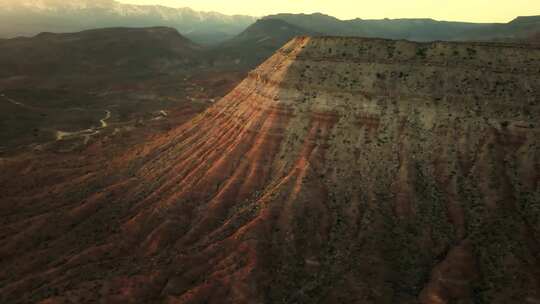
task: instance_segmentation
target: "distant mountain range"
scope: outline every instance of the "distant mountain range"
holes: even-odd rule
[[[155,5],[136,5],[119,3],[113,0],[22,0],[18,1],[0,0],[0,39],[21,36],[33,36],[42,32],[68,33],[100,28],[137,27],[165,27],[176,29],[184,39],[188,39],[201,50],[197,56],[197,63],[211,67],[237,68],[243,70],[255,67],[288,41],[297,36],[350,36],[373,37],[419,41],[448,40],[450,41],[463,40],[526,42],[536,42],[540,31],[540,16],[519,17],[508,23],[476,23],[437,21],[432,19],[392,19],[370,20],[359,19],[343,20],[319,13],[311,14],[275,14],[258,19],[250,16],[229,16],[212,12],[198,12],[188,8],[172,8]],[[41,46],[43,39],[38,39],[27,45],[39,45],[38,49],[49,51]],[[178,41],[178,37],[169,31],[167,35],[174,41]],[[33,54],[29,49],[16,54]],[[74,47],[77,43],[66,42],[65,46]],[[42,62],[40,55],[35,55],[35,61]],[[144,49],[155,49],[154,45],[146,47],[140,46]],[[86,42],[97,43],[94,37]],[[127,54],[135,48],[124,49]],[[88,34],[83,32],[82,36],[87,38]],[[54,46],[61,47],[56,41]],[[4,64],[13,64],[9,60]],[[163,45],[162,40],[158,45]]]
[[[32,36],[44,31],[51,32],[74,32],[90,29],[110,27],[142,27],[165,26],[174,28],[187,37],[198,43],[215,43],[226,40],[235,36],[255,21],[254,17],[238,15],[230,16],[212,12],[200,12],[187,8],[173,8],[155,5],[137,5],[125,4],[110,0],[22,0],[18,1],[6,0],[0,0],[0,38],[10,38],[18,36]]]
[[[267,16],[261,20],[281,20],[272,23],[258,22],[256,17],[240,15],[230,16],[214,12],[200,12],[187,8],[173,8],[156,5],[136,5],[119,3],[113,0],[0,0],[0,38],[10,38],[20,36],[33,36],[41,32],[74,32],[91,29],[113,27],[145,27],[164,26],[176,29],[183,35],[196,43],[204,45],[217,45],[221,43],[228,48],[237,43],[257,42],[265,38],[264,47],[274,50],[281,46],[283,42],[299,33],[341,36],[351,36],[374,37],[420,41],[445,40],[514,40],[530,36],[540,30],[540,16],[519,17],[508,23],[476,23],[437,21],[432,19],[391,19],[369,20],[360,19],[344,20],[318,13],[312,14],[279,14]]]
[[[438,21],[431,19],[391,19],[369,20],[358,19],[346,20],[341,20],[334,17],[318,13],[313,14],[278,14],[265,17],[267,19],[279,19],[291,24],[304,28],[313,30],[326,35],[339,36],[351,36],[374,37],[397,39],[403,39],[419,41],[442,40],[450,40],[464,32],[478,29],[487,28],[491,24],[482,24],[459,22],[454,22]]]
[[[540,30],[540,16],[519,17],[508,23],[474,23],[439,21],[431,19],[391,19],[369,20],[358,19],[348,20],[342,20],[323,14],[318,13],[314,14],[280,14],[268,16],[264,19],[278,19],[299,27],[327,35],[338,36],[350,36],[373,37],[392,39],[403,39],[415,41],[423,41],[446,40],[450,41],[461,40],[493,40],[512,39],[529,36],[530,34]]]
[[[485,24],[437,21],[430,19],[398,19],[368,20],[357,19],[344,21],[327,15],[317,13],[315,14],[281,14],[268,16],[255,22],[235,38],[222,43],[215,47],[214,58],[221,58],[215,62],[228,63],[235,61],[240,65],[255,66],[262,62],[294,36],[350,36],[373,37],[419,41],[447,40],[451,41],[466,40],[516,42],[531,42],[538,41],[538,33],[540,33],[540,16],[520,17],[506,24]]]

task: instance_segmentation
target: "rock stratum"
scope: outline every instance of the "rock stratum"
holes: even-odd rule
[[[61,171],[34,161],[3,161],[4,172],[18,172],[19,180],[4,177],[0,181],[0,302],[5,303],[288,303],[540,303],[540,126],[540,48],[534,46],[478,43],[420,43],[374,39],[323,37],[319,38],[297,37],[255,70],[231,93],[189,122],[123,154],[108,158],[99,164],[63,163]]]

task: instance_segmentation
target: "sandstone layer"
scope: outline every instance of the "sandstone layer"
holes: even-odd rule
[[[435,42],[425,43],[371,39],[323,37],[319,38],[298,37],[253,71],[239,86],[205,112],[176,129],[109,162],[99,170],[55,184],[54,176],[38,175],[52,184],[47,191],[23,189],[6,179],[0,197],[0,300],[4,303],[61,303],[101,301],[105,303],[452,303],[540,303],[540,125],[540,48],[521,45]]]

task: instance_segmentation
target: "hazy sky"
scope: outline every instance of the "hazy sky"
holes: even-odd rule
[[[520,15],[540,15],[540,0],[118,0],[121,2],[139,4],[160,4],[175,7],[190,7],[196,10],[215,11],[227,14],[244,14],[256,16],[262,16],[278,12],[305,13],[322,12],[343,19],[361,18],[366,19],[427,17],[441,20],[487,22],[506,22]]]

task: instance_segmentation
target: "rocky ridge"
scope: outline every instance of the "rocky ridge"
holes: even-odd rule
[[[237,88],[195,119],[114,160],[100,172],[58,185],[52,193],[27,192],[23,197],[15,189],[2,192],[0,267],[7,270],[0,277],[0,292],[5,302],[46,301],[53,303],[99,299],[109,302],[227,303],[534,303],[540,301],[540,177],[539,128],[536,119],[540,114],[540,48],[526,45],[434,42],[430,43],[339,37],[295,38],[249,75]],[[38,238],[48,244],[35,245]]]

